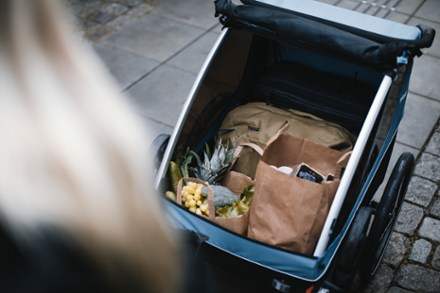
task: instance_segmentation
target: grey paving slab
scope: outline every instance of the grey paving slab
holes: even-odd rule
[[[440,270],[440,246],[438,246],[435,251],[433,256],[431,264],[433,268],[438,269],[436,270]]]
[[[430,139],[426,148],[425,151],[433,155],[440,156],[440,128],[437,128]]]
[[[418,0],[413,3],[413,5],[409,4],[402,5],[401,1],[364,1],[346,0],[342,0],[344,1],[337,2],[336,6],[347,9],[356,11],[362,13],[372,15],[376,17],[383,18],[394,21],[402,23],[406,23],[410,17],[410,14],[414,12],[417,6],[417,1],[421,1],[423,0]],[[381,7],[384,5],[386,7]]]
[[[377,293],[386,292],[388,287],[389,287],[393,279],[394,274],[394,270],[388,266],[383,264],[378,268],[378,270],[372,281],[368,284],[364,292],[369,293]]]
[[[410,16],[406,14],[395,11],[394,11],[390,13],[385,17],[385,19],[396,22],[402,23],[406,23],[410,18]]]
[[[430,209],[430,214],[436,217],[440,218],[440,198],[436,198],[433,204]]]
[[[410,234],[414,233],[419,225],[424,216],[424,212],[422,208],[418,206],[411,204],[407,202],[404,202],[395,225],[395,231],[403,233]]]
[[[410,248],[410,242],[408,238],[404,235],[396,232],[393,232],[390,238],[389,243],[387,247],[385,252],[383,261],[393,267],[398,267],[405,255],[407,250]]]
[[[88,17],[94,20],[95,22],[100,23],[106,23],[110,21],[116,17],[126,12],[126,11],[130,8],[125,5],[123,5],[119,3],[103,3],[100,5],[100,9],[90,14]]]
[[[423,178],[417,176],[413,176],[410,181],[409,185],[408,190],[405,197],[406,200],[424,207],[428,207],[432,200],[438,187],[436,183]]]
[[[98,10],[102,3],[98,0],[79,1],[67,0],[66,2],[66,6],[71,9],[76,16],[81,17],[81,18],[86,17],[95,11]]]
[[[144,1],[142,0],[113,0],[113,2],[120,3],[126,5],[130,7],[134,7],[141,4]]]
[[[439,21],[440,19],[440,1],[436,0],[427,0],[416,13],[415,16],[423,18],[434,21]]]
[[[370,8],[366,13],[367,14],[382,18],[386,18],[390,13],[391,12],[387,9],[384,9],[380,7],[375,6],[375,7]]]
[[[414,66],[410,83],[410,91],[414,93],[435,99],[440,101],[440,85],[438,77],[440,76],[440,59],[429,55],[424,55],[420,58],[415,58]]]
[[[201,67],[203,64],[213,45],[217,39],[219,35],[218,33],[208,33],[203,36],[177,55],[168,61],[167,64],[177,67],[183,70],[189,71],[196,74],[200,71]]]
[[[158,8],[154,10],[153,14],[187,24],[201,28],[206,29],[211,27],[218,23],[218,19],[214,17],[214,1],[200,0],[167,0],[162,3]]]
[[[391,155],[390,163],[389,164],[388,169],[392,169],[396,163],[402,153],[409,153],[413,154],[414,158],[417,158],[420,152],[420,150],[416,148],[405,145],[397,141],[394,145],[393,152]],[[391,170],[388,170],[387,174],[391,174]]]
[[[143,115],[154,120],[169,126],[174,126],[181,111],[184,102],[191,88],[196,76],[194,74],[167,65],[163,65],[151,73],[145,78],[131,88],[128,93],[139,110]]]
[[[104,43],[145,57],[151,59],[162,62],[166,60],[178,52],[202,34],[205,32],[202,29],[180,23],[169,19],[166,21],[162,18],[156,15],[148,15],[140,18],[136,21],[126,25],[123,29],[103,41]]]
[[[440,114],[440,102],[432,100],[410,93],[409,93],[404,112],[404,116],[399,126],[399,130],[397,138],[397,141],[412,147],[419,149],[425,144],[431,133],[433,125],[437,122]]]
[[[412,15],[419,7],[424,0],[411,0],[409,1],[394,1],[394,3],[393,7],[396,11],[407,14]]]
[[[414,174],[425,178],[435,182],[439,180],[440,176],[440,157],[434,156],[427,153],[423,153],[416,165],[414,170]]]
[[[438,57],[440,57],[440,41],[438,36],[438,32],[440,32],[440,19],[435,22],[430,21],[416,17],[412,17],[409,21],[408,24],[415,25],[422,24],[430,27],[436,30],[437,34],[435,38],[431,47],[423,50],[424,53]],[[424,56],[420,57],[424,59]],[[416,62],[418,61],[416,58]]]
[[[363,5],[358,2],[350,0],[344,0],[340,2],[336,5],[339,7],[350,10],[353,10],[360,5]]]
[[[431,240],[439,242],[440,240],[440,220],[429,217],[425,217],[423,221],[421,226],[418,231],[418,235],[422,237],[424,237]]]
[[[336,3],[337,2],[339,1],[337,0],[319,0],[319,2],[321,2],[332,5]]]
[[[121,29],[125,24],[152,11],[153,7],[145,2],[152,4],[151,0],[76,0],[65,0],[66,4],[74,14],[77,19],[77,23],[80,24],[83,35],[89,39],[96,41],[109,36]]]
[[[95,50],[111,73],[119,83],[122,89],[126,88],[160,64],[158,62],[123,50],[98,43],[93,46]]]
[[[144,16],[152,11],[154,7],[143,2],[134,9],[130,9],[125,13],[116,17],[110,21],[104,24],[98,25],[93,26],[86,29],[85,33],[86,37],[92,40],[97,41],[107,38],[112,35],[123,29],[127,24],[134,22],[138,18]]]
[[[392,154],[390,160],[388,169],[387,174],[390,175],[392,170],[401,154],[408,152],[413,154],[413,155],[416,159],[420,151],[419,149],[409,146],[403,144],[397,141],[394,146]]]
[[[419,292],[440,292],[440,272],[439,272],[416,265],[412,264],[408,264],[401,267],[395,279],[398,284],[403,287],[408,289],[415,290]]]
[[[419,263],[424,264],[426,263],[431,252],[432,247],[431,243],[424,239],[419,239],[415,241],[411,250],[411,254],[409,256],[409,260],[411,260]]]
[[[173,127],[164,124],[153,120],[143,115],[140,115],[146,126],[149,131],[149,134],[151,138],[152,139],[156,138],[159,134],[171,134],[173,130]]]

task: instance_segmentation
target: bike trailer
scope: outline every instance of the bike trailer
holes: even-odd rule
[[[228,0],[216,0],[215,13],[224,27],[199,73],[189,94],[171,137],[160,135],[154,143],[157,166],[155,187],[163,193],[171,188],[168,173],[169,162],[188,147],[197,151],[213,140],[225,116],[238,105],[254,102],[265,102],[280,108],[290,108],[306,112],[342,126],[355,135],[356,139],[349,159],[313,252],[309,254],[297,253],[234,233],[164,197],[164,204],[172,226],[193,236],[198,258],[211,267],[211,272],[221,280],[216,284],[218,292],[234,291],[245,292],[341,292],[348,289],[354,276],[358,273],[366,282],[374,275],[381,260],[398,215],[413,167],[414,159],[409,153],[403,154],[396,163],[383,193],[377,200],[375,195],[385,176],[399,124],[403,116],[413,62],[423,48],[431,46],[435,33],[433,29],[422,26],[410,26],[313,1],[293,0],[243,0],[239,6]]]

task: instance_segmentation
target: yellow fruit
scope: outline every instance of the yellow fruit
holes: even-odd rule
[[[192,200],[189,201],[189,206],[191,207],[195,207],[196,205],[196,201],[192,199]]]
[[[206,213],[208,210],[208,205],[202,204],[200,207],[201,211]]]
[[[173,201],[176,201],[176,194],[172,191],[167,191],[165,194],[166,197]]]
[[[169,176],[171,181],[172,191],[175,193],[177,193],[177,186],[179,181],[182,177],[182,175],[178,166],[174,161],[170,161],[169,166]]]
[[[208,207],[207,198],[202,198],[202,190],[204,185],[199,183],[193,182],[187,182],[185,186],[182,187],[182,205],[186,207],[190,211],[199,215],[208,215]]]

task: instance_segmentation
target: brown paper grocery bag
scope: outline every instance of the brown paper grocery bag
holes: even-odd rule
[[[202,216],[226,229],[241,235],[246,235],[248,226],[249,211],[239,217],[224,218],[215,216],[214,198],[215,194],[208,184],[196,178],[182,178],[178,183],[177,189],[177,193],[176,202],[180,205],[182,205],[182,191],[183,185],[187,182],[195,182],[201,184],[208,187],[208,194],[207,196],[208,200],[208,204],[209,216]]]
[[[252,150],[261,157],[263,151],[258,145],[251,143],[242,143],[235,148],[234,156],[232,163],[231,163],[228,171],[224,174],[222,179],[221,184],[226,187],[239,197],[243,193],[244,189],[255,184],[253,179],[247,175],[243,173],[233,170],[236,163],[241,160],[241,154],[244,149],[250,149]]]
[[[339,183],[339,179],[341,172],[340,160],[344,153],[317,144],[310,141],[292,136],[285,133],[286,125],[273,137],[269,140],[257,168],[255,179],[255,192],[249,218],[248,237],[289,250],[306,254],[312,253],[320,234],[330,206]],[[313,182],[288,174],[282,173],[272,167],[288,166],[294,169],[301,163],[305,163],[326,176],[331,173],[333,181],[319,183]]]

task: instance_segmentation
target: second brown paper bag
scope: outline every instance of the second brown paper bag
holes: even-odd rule
[[[269,140],[257,168],[255,179],[255,192],[252,206],[249,217],[248,237],[289,250],[306,254],[312,253],[320,234],[330,206],[338,186],[341,172],[341,164],[343,153],[306,140],[286,134],[287,124],[280,129],[276,135]],[[326,176],[330,175],[331,180],[319,183],[313,182],[288,174],[278,171],[273,167],[288,166],[294,170],[300,163],[304,163]]]

